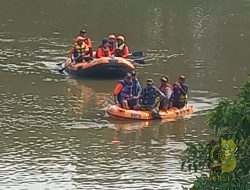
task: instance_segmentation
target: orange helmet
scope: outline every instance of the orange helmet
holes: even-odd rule
[[[123,41],[124,43],[125,40],[123,36],[119,36],[115,39]]]
[[[76,39],[76,42],[84,41],[84,38],[80,36],[79,35]]]
[[[111,34],[108,36],[108,39],[116,39],[115,35]]]

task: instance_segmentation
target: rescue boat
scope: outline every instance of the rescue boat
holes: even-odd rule
[[[121,57],[104,57],[100,58],[95,58],[91,61],[89,62],[71,63],[71,59],[67,59],[65,63],[66,71],[70,73],[76,74],[76,75],[85,77],[104,78],[108,78],[123,77],[127,72],[131,72],[135,70],[135,66],[134,66],[133,62],[130,61]]]
[[[130,110],[124,109],[117,105],[110,105],[107,110],[109,117],[114,118],[134,119],[141,120],[151,120],[155,119],[150,111],[144,111]],[[181,117],[192,114],[194,112],[194,108],[192,105],[188,105],[181,109],[173,108],[171,108],[167,110],[161,110],[159,111],[159,115],[160,117],[156,119],[175,119],[179,117]]]

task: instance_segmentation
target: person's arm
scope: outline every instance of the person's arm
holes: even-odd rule
[[[166,87],[166,90],[165,95],[167,99],[170,99],[172,92],[172,90],[168,87]]]
[[[97,58],[101,58],[102,56],[102,49],[101,48],[97,48],[95,57]]]
[[[87,44],[85,44],[84,55],[87,55],[89,52],[89,48]]]
[[[182,95],[186,96],[184,95],[187,95],[188,90],[188,86],[186,85],[181,85],[180,83],[179,87],[182,94]]]
[[[125,45],[124,50],[123,48],[123,53],[122,57],[125,58],[127,58],[129,54],[129,50],[128,46]]]
[[[75,50],[74,46],[72,46],[68,52],[68,58],[72,58],[72,54],[73,55]]]
[[[139,81],[138,82],[138,91],[137,98],[139,98],[142,92],[142,88]]]
[[[111,53],[109,49],[110,48],[105,48],[104,51],[105,57],[111,57]]]
[[[165,98],[166,97],[164,93],[162,92],[157,88],[157,92],[160,97]]]
[[[92,43],[90,38],[87,38],[87,44],[89,48],[92,48]]]
[[[87,42],[88,48],[89,48],[88,53],[90,57],[93,57],[93,53],[92,42],[90,38],[87,38]]]
[[[114,102],[115,104],[119,104],[118,99],[118,97],[117,97],[119,93],[120,93],[123,88],[123,84],[119,83],[115,86],[113,93],[114,98]]]

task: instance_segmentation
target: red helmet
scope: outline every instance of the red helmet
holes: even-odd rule
[[[82,41],[83,43],[84,39],[84,38],[80,36],[79,36],[76,38],[76,42],[81,42]]]

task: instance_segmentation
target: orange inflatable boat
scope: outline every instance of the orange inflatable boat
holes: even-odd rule
[[[108,115],[111,117],[119,118],[132,119],[146,120],[150,120],[154,119],[150,111],[145,111],[127,110],[122,108],[117,105],[110,105],[107,110]],[[194,107],[191,105],[189,105],[181,109],[172,108],[167,110],[160,110],[159,113],[161,119],[173,119],[191,114],[194,112]]]
[[[130,61],[126,59],[119,57],[104,57],[100,58],[93,58],[95,59],[89,62],[71,63],[71,59],[67,59],[66,64],[65,62],[66,70],[66,71],[77,75],[85,77],[106,78],[122,77],[128,72],[135,70],[135,68],[134,64]]]

